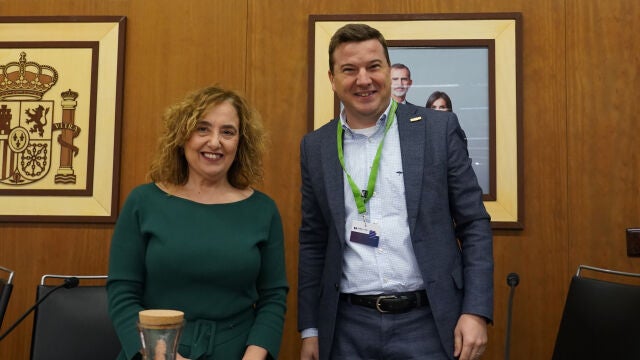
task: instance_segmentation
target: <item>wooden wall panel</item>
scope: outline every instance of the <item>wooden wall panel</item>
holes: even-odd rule
[[[283,217],[286,240],[287,275],[291,284],[281,359],[297,359],[300,339],[296,330],[297,230],[300,221],[298,151],[299,141],[307,130],[307,24],[308,14],[515,12],[523,13],[522,68],[525,230],[495,232],[495,323],[490,329],[490,344],[484,359],[503,359],[508,289],[504,279],[509,272],[519,272],[522,281],[516,289],[511,340],[511,359],[534,360],[550,358],[569,280],[579,262],[640,272],[639,260],[626,258],[623,228],[640,225],[639,156],[633,150],[640,125],[633,120],[640,89],[637,85],[640,66],[638,32],[640,5],[636,0],[614,0],[604,3],[593,0],[542,0],[538,1],[488,0],[413,1],[401,0],[314,2],[299,0],[248,0],[237,2],[218,0],[191,0],[187,2],[118,0],[104,1],[49,0],[10,2],[0,0],[3,15],[126,15],[127,31],[120,195],[121,202],[135,185],[143,183],[155,143],[160,117],[165,107],[188,91],[214,82],[243,91],[260,111],[271,137],[271,149],[267,156],[265,181],[259,188],[275,198]],[[33,303],[36,284],[43,273],[106,273],[112,225],[87,224],[4,224],[0,224],[0,264],[17,270],[14,292],[2,331]],[[0,359],[28,359],[31,324],[31,317],[0,345]]]
[[[640,272],[640,259],[626,257],[625,227],[640,227],[640,159],[637,140],[640,133],[640,124],[637,119],[640,90],[640,25],[637,20],[640,16],[640,4],[635,0],[617,0],[604,3],[598,1],[567,0],[567,7],[567,89],[567,95],[569,202],[568,201],[570,251],[568,255],[570,269],[575,269],[579,263],[630,271]]]
[[[511,340],[511,359],[550,359],[563,305],[567,282],[565,275],[567,246],[566,183],[566,115],[564,41],[564,5],[562,1],[523,2],[522,78],[523,108],[523,125],[525,227],[524,231],[503,237],[498,233],[495,238],[496,276],[496,311],[504,315],[496,327],[498,338],[491,344],[500,344],[497,350],[503,351],[504,326],[508,292],[499,292],[506,286],[505,273],[514,271],[520,274],[521,281],[516,290],[514,301]],[[496,351],[490,359],[502,359],[501,353]]]
[[[127,15],[124,108],[123,114],[120,194],[121,204],[133,187],[146,181],[145,177],[155,145],[161,115],[166,106],[180,98],[189,90],[215,83],[245,91],[247,2],[198,0],[179,2],[167,0],[141,1],[120,0],[102,1],[42,0],[17,2],[0,1],[1,16],[105,15]],[[17,224],[3,223],[0,227],[0,264],[16,270],[14,290],[2,330],[11,325],[35,300],[35,289],[43,273],[74,273],[85,274],[106,273],[112,225],[74,224]],[[0,359],[29,359],[32,315],[0,344]]]
[[[299,141],[307,129],[306,106],[306,74],[307,70],[306,51],[306,11],[301,5],[290,2],[286,5],[276,1],[250,1],[247,73],[247,92],[262,115],[265,124],[269,130],[272,150],[268,152],[265,162],[265,176],[264,191],[274,198],[277,203],[282,216],[285,236],[285,252],[288,280],[290,284],[284,333],[280,356],[281,359],[299,359],[299,335],[297,331],[297,312],[296,305],[297,285],[297,238],[300,215]]]

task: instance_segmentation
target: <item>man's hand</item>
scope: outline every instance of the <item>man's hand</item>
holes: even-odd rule
[[[317,335],[312,337],[303,338],[302,343],[300,359],[303,360],[319,360],[319,352],[318,339]]]
[[[483,317],[470,314],[462,314],[458,321],[454,331],[454,356],[459,358],[459,360],[475,360],[480,359],[485,350],[488,341],[487,330],[487,322]]]

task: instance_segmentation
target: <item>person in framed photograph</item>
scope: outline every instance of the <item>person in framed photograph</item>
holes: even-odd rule
[[[453,112],[452,102],[448,94],[442,91],[436,91],[431,94],[427,100],[425,107],[430,108],[435,110]]]
[[[411,74],[410,69],[405,65],[400,63],[396,63],[391,66],[391,79],[392,95],[393,99],[400,103],[407,104],[406,97],[408,92],[412,84]]]
[[[465,135],[454,113],[433,111],[415,105],[401,104],[392,98],[391,69],[386,41],[379,31],[365,24],[347,24],[336,31],[329,43],[329,78],[333,90],[344,106],[339,116],[318,129],[304,136],[300,146],[302,219],[299,234],[298,327],[302,337],[301,360],[385,359],[474,360],[481,358],[487,344],[487,327],[493,316],[493,249],[490,219],[482,200],[482,193],[468,155]]]

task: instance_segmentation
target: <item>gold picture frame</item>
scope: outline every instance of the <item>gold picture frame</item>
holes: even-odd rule
[[[381,31],[388,43],[418,43],[445,44],[490,43],[489,65],[491,86],[489,91],[491,120],[490,138],[492,163],[491,195],[484,197],[484,204],[492,219],[492,228],[518,230],[524,228],[523,200],[521,102],[521,49],[521,13],[473,13],[469,14],[391,14],[309,15],[309,73],[308,118],[309,130],[315,129],[335,117],[339,106],[334,96],[328,77],[328,48],[330,39],[337,29],[348,23],[365,23]]]
[[[126,16],[61,16],[57,17],[0,17],[0,222],[50,222],[113,223],[117,217],[119,191],[121,130]]]

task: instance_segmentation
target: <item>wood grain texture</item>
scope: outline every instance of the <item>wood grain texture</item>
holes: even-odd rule
[[[187,2],[115,0],[103,1],[47,0],[12,2],[0,0],[3,15],[127,15],[127,31],[120,195],[121,203],[132,188],[145,181],[163,109],[192,89],[214,83],[241,90],[258,109],[270,134],[271,145],[265,161],[265,179],[260,188],[276,200],[284,222],[288,279],[291,287],[280,359],[298,359],[300,341],[296,328],[297,236],[300,219],[299,141],[307,131],[308,15],[315,14],[521,12],[523,16],[522,63],[525,229],[521,231],[499,231],[495,233],[495,322],[489,329],[489,346],[484,359],[503,359],[508,289],[505,278],[509,272],[519,272],[521,281],[515,293],[511,339],[511,358],[521,360],[547,359],[551,355],[570,278],[580,263],[640,272],[640,260],[626,257],[624,227],[640,226],[640,189],[638,152],[633,150],[640,125],[634,118],[639,92],[640,47],[639,32],[640,3],[634,0],[551,0],[529,1],[495,0],[353,1],[253,0],[234,2],[219,0],[191,0]],[[0,229],[0,264],[16,270],[14,290],[2,331],[34,302],[36,285],[42,273],[106,273],[112,225],[78,224],[1,224]],[[0,359],[28,359],[32,316],[0,345]]]
[[[116,0],[91,2],[64,0],[42,0],[44,1],[0,2],[3,16],[102,15],[123,15],[127,17],[125,64],[125,82],[122,139],[120,194],[120,205],[134,186],[146,181],[146,175],[155,146],[162,113],[167,106],[182,97],[186,92],[206,85],[218,83],[224,86],[245,91],[247,2],[197,0],[178,3],[166,0],[142,1]],[[4,223],[0,225],[0,263],[15,270],[14,289],[4,323],[3,330],[12,324],[35,300],[35,288],[44,273],[103,274],[107,272],[109,248],[113,225],[72,224],[62,225],[16,224]],[[11,334],[0,345],[0,359],[29,359],[33,316],[30,316]]]
[[[568,109],[567,120],[568,172],[570,195],[568,203],[569,235],[569,269],[575,269],[579,263],[640,273],[640,258],[626,258],[625,228],[640,227],[640,156],[637,150],[640,124],[637,120],[640,76],[640,25],[637,20],[640,16],[640,4],[632,0],[619,0],[608,2],[569,0],[567,4],[567,89]]]

